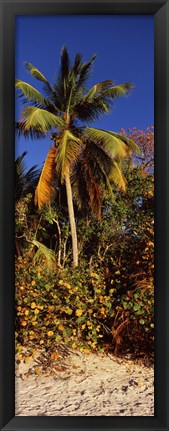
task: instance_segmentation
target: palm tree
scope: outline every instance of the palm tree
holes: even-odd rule
[[[129,153],[138,149],[134,142],[127,138],[112,132],[93,128],[83,125],[100,118],[102,114],[109,112],[114,98],[127,94],[132,87],[130,83],[114,85],[110,79],[99,83],[88,90],[86,85],[92,65],[96,55],[93,56],[89,62],[83,62],[80,53],[76,54],[73,65],[71,65],[67,48],[63,47],[61,54],[61,64],[59,72],[52,86],[46,78],[38,69],[28,62],[25,63],[26,68],[35,78],[43,83],[44,95],[29,84],[20,80],[16,80],[16,88],[24,98],[24,102],[28,102],[29,106],[24,106],[20,120],[16,125],[18,132],[33,138],[43,138],[49,133],[53,143],[47,155],[35,194],[35,203],[40,210],[43,205],[48,203],[52,197],[54,189],[54,176],[66,187],[68,211],[72,238],[73,262],[74,266],[78,267],[78,251],[76,227],[73,200],[72,184],[77,202],[80,207],[82,200],[78,191],[78,175],[79,169],[83,172],[83,176],[89,177],[86,182],[86,189],[89,196],[90,206],[93,210],[97,207],[97,198],[100,203],[100,193],[99,177],[101,176],[107,187],[112,194],[112,189],[110,185],[111,180],[121,188],[125,189],[125,181],[123,177],[120,162]]]

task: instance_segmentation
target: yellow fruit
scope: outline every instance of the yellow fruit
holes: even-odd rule
[[[36,308],[34,311],[34,313],[35,315],[39,314],[39,310]]]
[[[74,292],[77,292],[79,288],[77,287],[79,286],[75,286],[73,289]]]
[[[23,359],[23,355],[21,354],[19,354],[17,358],[18,360],[22,360]]]
[[[64,286],[68,288],[69,290],[71,287],[69,283],[68,283],[64,283]]]
[[[34,279],[31,284],[32,284],[33,287],[36,283]]]
[[[71,347],[73,348],[77,348],[77,347],[76,343],[73,343]]]
[[[58,328],[60,331],[64,331],[65,329],[66,328],[62,325],[59,325]]]
[[[22,326],[26,326],[27,324],[27,323],[24,319],[21,323]]]
[[[50,337],[54,335],[54,332],[52,331],[48,331],[47,333],[48,337]]]
[[[109,293],[112,294],[110,293],[114,293],[115,289],[110,289]]]
[[[30,315],[29,314],[29,310],[26,310],[25,313],[26,316]]]
[[[40,345],[44,344],[44,340],[40,340]]]
[[[87,320],[89,321],[86,322],[89,327],[91,325],[91,321]]]
[[[77,309],[76,311],[76,315],[79,317],[83,314],[83,310],[81,309]]]
[[[36,304],[37,303],[33,302],[31,304],[31,309],[35,309],[36,308]]]

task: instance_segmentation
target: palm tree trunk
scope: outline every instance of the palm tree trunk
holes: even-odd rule
[[[67,195],[67,199],[69,218],[71,230],[72,240],[73,259],[73,263],[74,267],[77,267],[78,265],[78,255],[77,236],[76,225],[75,220],[73,203],[72,192],[71,184],[70,180],[70,176],[69,171],[65,176],[66,191]]]

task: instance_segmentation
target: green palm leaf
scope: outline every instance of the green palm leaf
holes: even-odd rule
[[[86,137],[92,140],[96,143],[101,146],[108,155],[113,158],[124,158],[126,157],[128,152],[128,148],[126,144],[120,139],[115,136],[114,136],[106,131],[98,129],[86,127]]]
[[[123,83],[125,84],[120,84],[116,86],[113,86],[109,88],[102,92],[102,96],[108,98],[112,99],[116,97],[118,97],[122,95],[126,95],[130,89],[131,90],[133,87],[134,86],[130,83]]]
[[[27,132],[31,131],[46,133],[53,128],[57,128],[62,129],[62,128],[65,124],[63,120],[59,117],[43,109],[32,106],[28,106],[23,110],[22,114],[22,118],[20,122],[21,129],[22,129]]]
[[[56,257],[54,251],[50,249],[40,242],[36,240],[33,240],[32,242],[38,249],[34,257],[34,260],[37,265],[40,265],[41,269],[45,270],[48,274],[52,274],[53,272],[56,268]]]
[[[109,179],[110,181],[112,180],[117,187],[123,191],[127,190],[126,189],[126,183],[124,177],[120,168],[117,162],[114,160],[113,162],[111,171],[109,175]]]
[[[29,73],[35,78],[40,81],[44,83],[44,90],[47,95],[51,98],[51,102],[53,101],[56,107],[57,101],[55,93],[52,87],[49,83],[45,76],[34,66],[30,63],[29,62],[25,62],[24,64]],[[55,109],[59,110],[58,109],[58,108]]]
[[[30,73],[30,74],[38,80],[42,81],[42,82],[46,83],[48,82],[44,75],[34,66],[30,63],[29,62],[25,62],[24,64],[26,68]]]
[[[105,81],[104,81],[94,85],[90,90],[84,97],[83,100],[86,101],[91,101],[96,94],[102,92],[103,89],[109,87],[112,83],[112,81],[111,80],[107,80]]]
[[[63,183],[66,173],[70,171],[69,170],[70,166],[76,161],[81,151],[82,144],[81,140],[74,135],[68,130],[66,130],[61,136],[59,140],[59,146],[58,151],[56,157],[56,169],[58,174],[61,175],[61,180]]]
[[[114,98],[122,95],[126,95],[128,91],[132,88],[132,84],[129,83],[121,84],[117,86],[110,86],[110,82],[112,85],[112,81],[104,81],[95,85],[87,94],[82,96],[80,100],[77,100],[76,106],[74,108],[80,120],[85,121],[99,119],[100,115],[104,114],[109,112],[111,107],[111,103]]]
[[[110,133],[113,137],[114,136],[121,140],[130,147],[131,150],[135,153],[141,153],[141,151],[137,144],[134,141],[127,137],[117,133],[109,131],[106,132]]]
[[[29,84],[20,80],[16,80],[16,82],[15,86],[17,90],[21,92],[24,97],[28,100],[34,102],[34,104],[36,104],[44,108],[45,107],[46,107],[54,112],[55,111],[57,110],[56,106],[49,100],[43,97],[41,93],[32,86]]]

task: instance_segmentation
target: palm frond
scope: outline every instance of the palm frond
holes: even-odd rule
[[[37,208],[41,210],[44,205],[49,203],[51,200],[53,196],[54,192],[54,185],[53,187],[55,172],[55,160],[56,156],[57,148],[50,148],[50,149],[47,155],[43,168],[35,191],[35,194],[34,203],[39,207]]]
[[[130,83],[123,83],[125,84],[120,84],[116,86],[113,86],[107,89],[102,92],[102,96],[108,98],[112,99],[116,97],[118,97],[122,95],[126,95],[133,87],[134,86]]]
[[[106,153],[105,152],[103,148],[93,142],[90,142],[87,146],[85,152],[85,157],[88,161],[88,162],[92,167],[93,174],[97,177],[97,181],[104,183],[106,188],[107,189],[112,202],[114,202],[114,194],[109,179],[109,175],[111,174],[112,170],[113,161],[111,157]]]
[[[82,156],[82,158],[78,160],[78,162],[74,168],[71,176],[73,189],[73,195],[76,203],[79,210],[87,211],[89,208],[97,216],[99,221],[101,218],[101,206],[103,197],[102,188],[101,184],[97,180],[89,160],[85,157]]]
[[[27,151],[24,151],[20,156],[19,155],[15,161],[16,175],[20,176],[18,177],[22,176],[25,172],[25,168],[26,170],[24,163],[23,159],[25,159],[23,158],[27,155]]]
[[[24,129],[25,132],[36,131],[34,132],[46,133],[53,128],[57,128],[61,129],[65,124],[63,120],[59,117],[43,109],[32,106],[28,106],[23,110],[21,119],[20,124],[21,129]]]
[[[77,76],[78,72],[79,74],[81,69],[82,55],[80,53],[77,53],[75,57],[75,58],[74,62],[73,67],[74,72]]]
[[[34,66],[32,64],[28,62],[24,62],[24,64],[26,68],[32,76],[36,78],[36,79],[41,81],[45,83],[47,83],[48,82],[44,75]]]
[[[15,130],[16,136],[21,137],[19,136],[24,136],[25,139],[30,138],[33,140],[37,139],[41,139],[46,137],[46,132],[39,131],[34,129],[25,130],[24,126],[24,122],[23,121],[21,122],[19,121],[15,123]]]
[[[94,85],[84,97],[83,100],[86,101],[90,102],[96,94],[97,94],[103,91],[103,89],[109,87],[111,84],[112,86],[112,80],[107,80],[105,81],[104,81]]]
[[[44,92],[48,95],[46,96],[50,97],[51,102],[53,102],[57,111],[60,109],[55,105],[57,105],[57,101],[55,93],[52,87],[44,75],[34,66],[30,63],[29,62],[25,62],[24,64],[29,73],[35,78],[40,81],[43,82],[44,86]]]
[[[24,158],[27,154],[27,151],[24,151],[15,161],[15,199],[18,200],[22,197],[29,193],[34,193],[35,186],[37,182],[39,175],[39,170],[36,165],[34,165],[29,169],[27,170],[24,162]]]
[[[22,96],[26,97],[26,101],[30,101],[42,108],[49,108],[47,109],[53,112],[57,111],[57,107],[49,100],[43,97],[41,93],[32,86],[29,84],[20,80],[16,80],[16,85],[15,83],[16,90],[20,92]]]
[[[80,120],[85,121],[91,121],[97,119],[99,119],[101,115],[110,112],[112,100],[116,97],[127,94],[128,90],[132,88],[132,84],[129,83],[121,84],[117,86],[110,86],[111,81],[104,81],[95,85],[86,95],[82,95],[81,99],[77,101],[76,105],[74,108],[76,113]]]
[[[50,249],[40,242],[36,240],[33,240],[32,242],[38,249],[34,257],[34,262],[41,267],[41,269],[45,270],[48,274],[52,274],[53,272],[56,268],[56,257],[54,251]]]
[[[63,183],[64,179],[64,178],[70,167],[77,159],[80,153],[81,149],[81,144],[82,144],[81,140],[74,135],[68,130],[66,130],[62,135],[59,140],[59,146],[58,151],[56,157],[56,167],[57,173],[61,176],[61,180]]]
[[[81,121],[85,121],[90,122],[96,120],[97,120],[102,116],[100,115],[106,114],[111,111],[110,110],[110,103],[102,98],[100,94],[95,98],[86,101],[83,97],[78,101],[77,102],[74,108],[74,112],[75,111],[77,116]]]
[[[139,147],[134,141],[127,137],[122,135],[123,134],[114,133],[116,132],[106,131],[109,133],[113,136],[114,136],[121,140],[126,144],[128,145],[128,147],[133,151],[131,152],[137,153],[141,153],[141,151]]]
[[[125,191],[126,189],[126,183],[124,177],[120,168],[117,162],[114,160],[112,164],[112,168],[110,173],[109,176],[109,180],[112,180],[114,183],[120,190]]]
[[[86,130],[86,137],[90,139],[100,145],[109,156],[115,159],[118,158],[124,158],[127,156],[128,148],[124,141],[108,132],[100,129],[91,128],[87,127]]]
[[[78,79],[76,85],[77,90],[80,87],[84,88],[86,82],[89,77],[90,72],[92,64],[96,57],[96,54],[94,54],[89,62],[85,63],[81,63],[81,65],[78,71],[79,73]]]
[[[68,76],[70,63],[69,60],[69,56],[68,51],[66,47],[67,46],[64,46],[61,52],[61,78],[62,80],[66,80]]]

